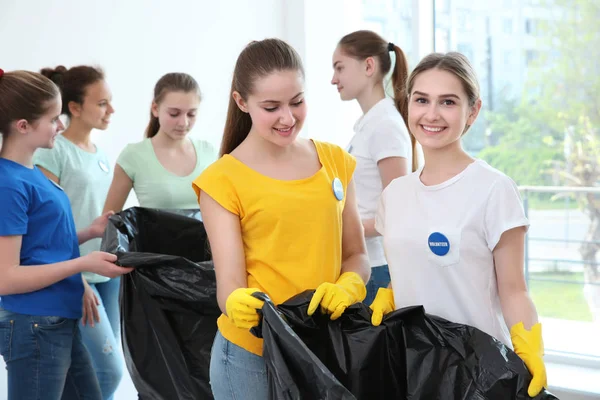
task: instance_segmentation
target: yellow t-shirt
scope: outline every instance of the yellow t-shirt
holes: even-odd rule
[[[197,194],[202,190],[229,211],[239,216],[245,254],[248,286],[267,293],[275,304],[279,304],[308,289],[315,289],[323,282],[335,282],[340,275],[342,258],[342,217],[348,184],[352,178],[356,163],[354,158],[338,146],[313,140],[322,167],[315,175],[304,179],[287,181],[270,178],[252,169],[230,155],[225,155],[206,169],[192,184]],[[257,355],[262,355],[262,339],[258,339],[247,330],[237,328],[224,314],[218,318],[218,327],[223,336],[233,343]],[[333,189],[333,180],[338,177],[343,186],[344,196],[342,200],[337,199]]]

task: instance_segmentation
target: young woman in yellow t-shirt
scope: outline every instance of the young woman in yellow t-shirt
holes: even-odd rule
[[[251,296],[253,292],[266,292],[276,305],[308,289],[316,289],[308,310],[310,315],[319,309],[337,319],[348,306],[364,299],[370,270],[360,218],[358,213],[352,176],[356,164],[355,159],[338,146],[313,140],[297,138],[306,116],[306,106],[304,98],[304,70],[298,53],[282,40],[274,39],[251,42],[240,54],[235,67],[228,113],[219,160],[207,168],[194,182],[213,255],[217,280],[217,298],[223,314],[218,321],[219,329],[212,350],[210,377],[213,394],[217,400],[234,398],[255,399],[268,399],[266,368],[262,357],[262,341],[248,331],[259,323],[258,310],[263,302]]]

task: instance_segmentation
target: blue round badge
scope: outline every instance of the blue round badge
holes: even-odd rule
[[[340,201],[344,199],[344,189],[342,183],[340,179],[336,177],[334,179],[332,184],[333,192],[337,200]]]
[[[450,243],[447,237],[441,233],[435,232],[429,236],[428,241],[428,245],[430,249],[435,255],[439,256],[443,256],[447,255],[450,249]]]

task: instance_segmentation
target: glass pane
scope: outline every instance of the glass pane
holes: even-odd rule
[[[476,123],[463,140],[463,145],[470,154],[485,160],[514,179],[518,185],[532,187],[522,191],[531,224],[528,236],[525,266],[530,291],[544,326],[544,339],[547,350],[590,355],[600,357],[600,277],[600,194],[594,193],[600,179],[600,114],[598,107],[600,88],[600,39],[597,22],[600,18],[600,2],[596,0],[551,0],[505,1],[436,0],[435,5],[435,49],[440,52],[459,51],[468,57],[478,73],[484,109]],[[551,189],[555,187],[592,187],[580,193],[565,189]]]
[[[410,63],[414,64],[414,60],[416,56],[416,49],[413,48],[413,29],[412,0],[363,0],[362,7],[362,12],[364,24],[364,29],[369,29],[374,31],[381,35],[384,39],[394,43],[402,49]]]

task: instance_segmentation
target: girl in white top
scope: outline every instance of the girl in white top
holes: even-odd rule
[[[150,121],[146,131],[146,139],[138,143],[128,145],[119,156],[115,167],[113,180],[103,210],[121,211],[133,187],[141,207],[165,209],[198,209],[197,198],[192,188],[192,181],[210,164],[216,159],[216,151],[206,142],[190,138],[189,134],[195,123],[201,96],[199,86],[193,77],[184,73],[168,73],[159,79],[154,88],[154,98],[151,106]]]
[[[473,326],[487,333],[514,350],[522,359],[533,376],[528,393],[534,398],[546,384],[541,328],[535,307],[528,293],[523,270],[525,236],[529,223],[525,215],[516,185],[510,178],[480,160],[473,159],[463,150],[460,139],[474,122],[481,108],[478,80],[467,58],[458,53],[430,54],[424,58],[410,75],[407,86],[409,105],[409,128],[423,148],[425,165],[413,174],[394,180],[383,193],[376,219],[376,229],[384,236],[384,246],[390,267],[391,284],[389,289],[380,289],[372,305],[374,325],[380,325],[383,315],[395,309],[422,304],[427,312],[455,322]]]
[[[342,101],[357,100],[363,112],[363,116],[357,121],[354,127],[355,134],[348,147],[348,152],[355,156],[357,163],[354,177],[359,210],[365,233],[367,248],[372,271],[367,287],[366,304],[371,304],[379,288],[388,286],[390,279],[382,238],[374,228],[375,217],[378,203],[383,189],[394,179],[415,170],[417,161],[415,154],[415,139],[409,134],[406,123],[407,117],[407,99],[405,95],[405,88],[408,71],[406,59],[401,49],[372,31],[363,30],[348,34],[341,39],[333,55],[333,65],[334,73],[331,83],[336,85]],[[394,98],[385,97],[384,78],[392,68],[392,84],[394,92]],[[390,53],[394,53],[394,64]]]

